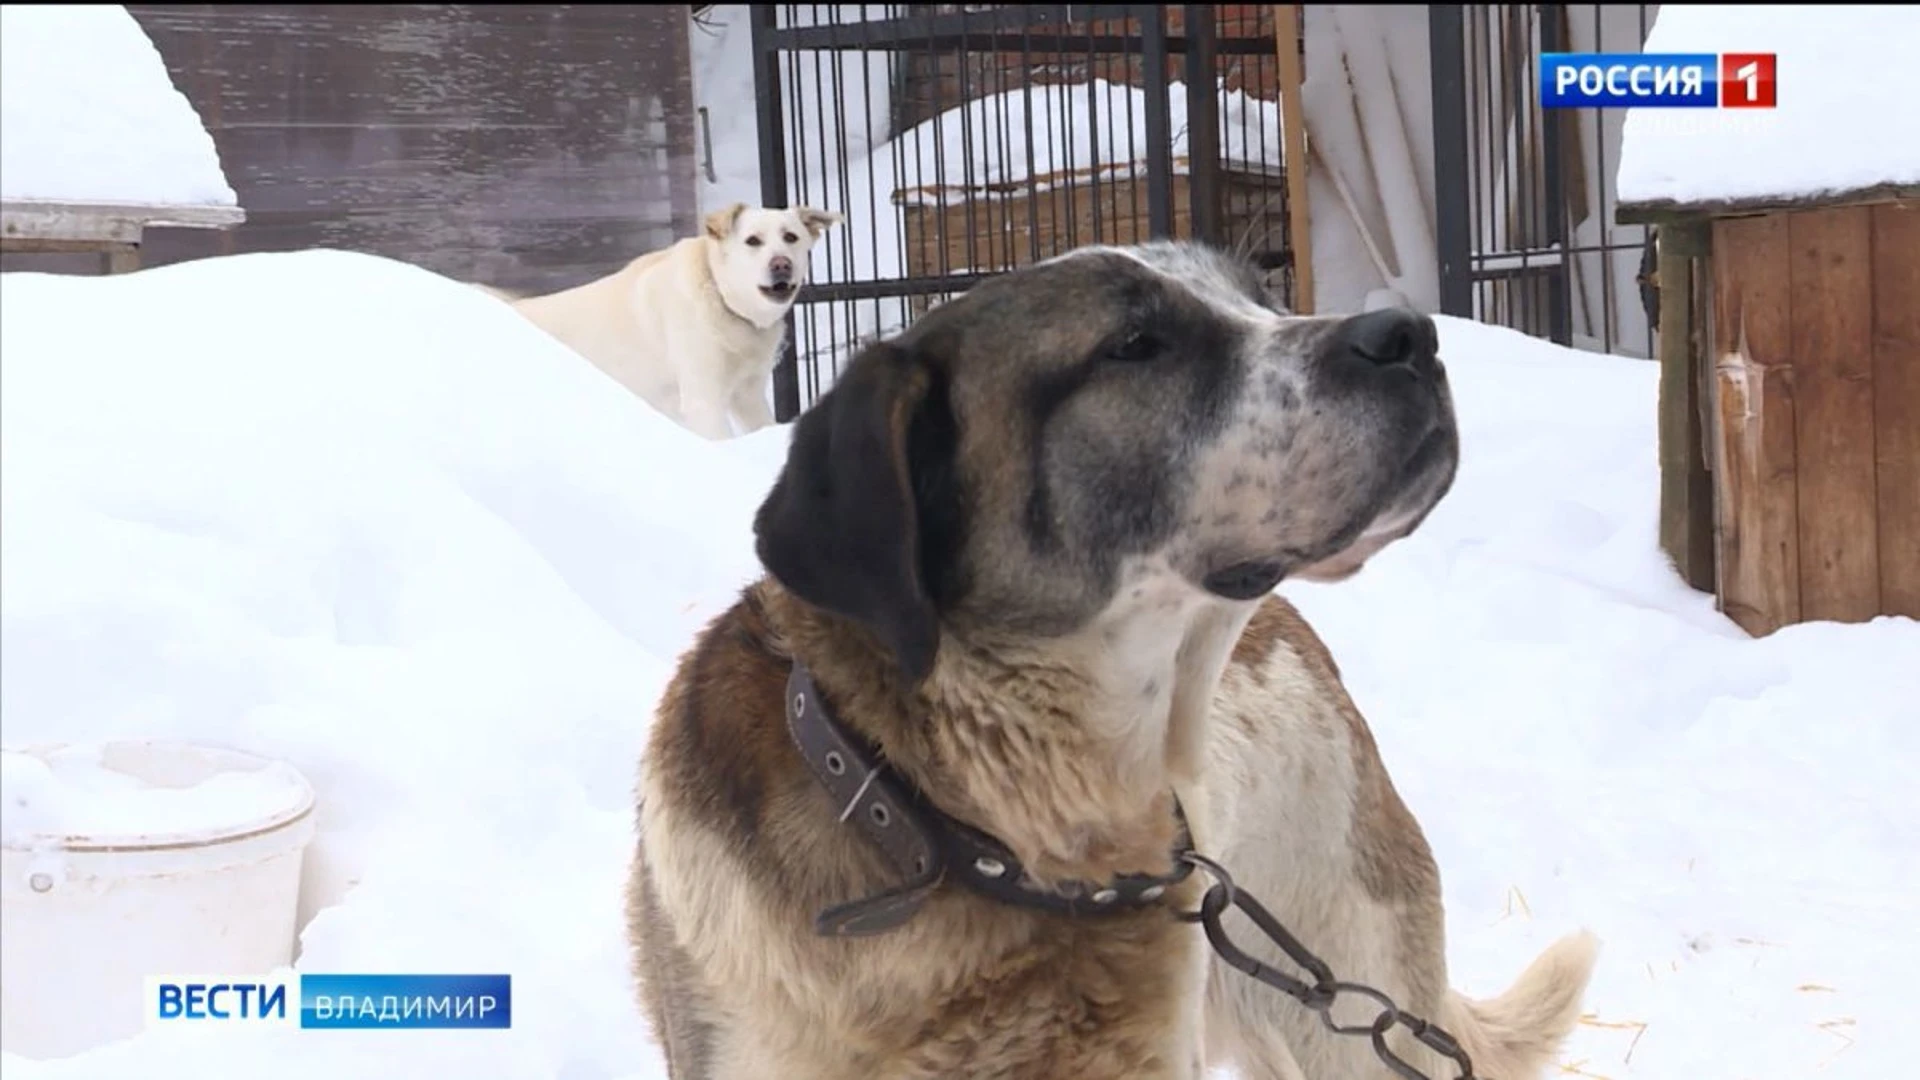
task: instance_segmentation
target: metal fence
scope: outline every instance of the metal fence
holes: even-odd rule
[[[1540,110],[1537,71],[1541,52],[1631,52],[1640,50],[1658,5],[1440,5],[1429,8],[1436,162],[1436,213],[1443,312],[1510,327],[1566,345],[1646,357],[1654,355],[1654,314],[1648,229],[1613,224],[1622,110]]]
[[[815,400],[855,349],[991,275],[1089,243],[1124,243],[1151,237],[1190,236],[1229,246],[1257,261],[1282,299],[1292,296],[1291,255],[1281,147],[1276,41],[1270,5],[753,5],[751,15],[762,200],[767,205],[815,205],[844,212],[847,223],[828,234],[795,310],[790,344],[773,380],[777,413],[784,421]]]

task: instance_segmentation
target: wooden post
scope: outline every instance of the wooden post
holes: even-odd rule
[[[678,161],[700,162],[704,151],[711,152],[711,146],[701,147],[696,129],[696,104],[693,86],[690,31],[691,6],[686,6],[680,23],[688,31],[666,35],[665,59],[670,73],[661,90],[659,100],[663,108],[670,155],[677,164],[665,173],[673,232],[676,237],[697,235],[699,222],[698,203],[700,176],[697,168],[679,167]]]
[[[1770,214],[1715,220],[1712,241],[1714,346],[1715,464],[1718,593],[1722,611],[1751,634],[1760,636],[1801,620],[1794,342],[1792,329],[1795,308],[1789,277],[1787,215]]]
[[[1879,205],[1872,208],[1874,315],[1873,327],[1875,420],[1881,612],[1920,618],[1920,200]]]
[[[1793,364],[1801,618],[1855,622],[1868,620],[1881,612],[1875,470],[1871,208],[1856,206],[1810,209],[1787,214],[1790,249],[1789,276],[1793,299],[1791,338]]]
[[[1301,6],[1296,4],[1274,5],[1274,18],[1279,71],[1284,162],[1289,204],[1288,240],[1293,262],[1293,286],[1292,309],[1301,314],[1312,314],[1315,310],[1307,178],[1307,132],[1300,95],[1303,77],[1300,53]]]
[[[1660,374],[1658,420],[1660,475],[1660,539],[1662,547],[1688,585],[1709,592],[1714,588],[1712,490],[1703,440],[1698,370],[1701,362],[1697,331],[1702,313],[1695,311],[1695,258],[1707,254],[1707,230],[1696,222],[1660,226],[1658,273],[1660,316],[1659,347]]]

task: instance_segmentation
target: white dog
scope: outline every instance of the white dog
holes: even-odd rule
[[[783,321],[807,275],[809,250],[826,230],[842,221],[839,213],[807,207],[776,209],[735,204],[707,215],[702,234],[639,257],[610,276],[558,293],[509,301],[518,312],[569,346],[659,410],[707,439],[729,438],[731,415],[744,434],[775,423],[766,390],[785,334]]]

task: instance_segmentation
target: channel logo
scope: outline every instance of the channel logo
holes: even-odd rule
[[[1539,58],[1539,91],[1542,108],[1775,108],[1777,104],[1777,54],[1765,53],[1666,54],[1546,53]]]
[[[219,1023],[233,1025],[297,1027],[305,1029],[506,1029],[512,1027],[511,975],[435,974],[303,974],[260,978],[217,976],[157,976],[146,979],[145,1013],[147,1026]]]

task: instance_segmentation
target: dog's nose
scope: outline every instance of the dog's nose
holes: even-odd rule
[[[769,273],[775,282],[785,281],[791,278],[793,267],[791,259],[783,255],[772,257],[769,261]]]
[[[1353,353],[1379,366],[1410,365],[1420,367],[1431,366],[1437,355],[1437,330],[1432,320],[1426,316],[1404,308],[1387,308],[1350,317],[1339,326],[1338,337]]]

